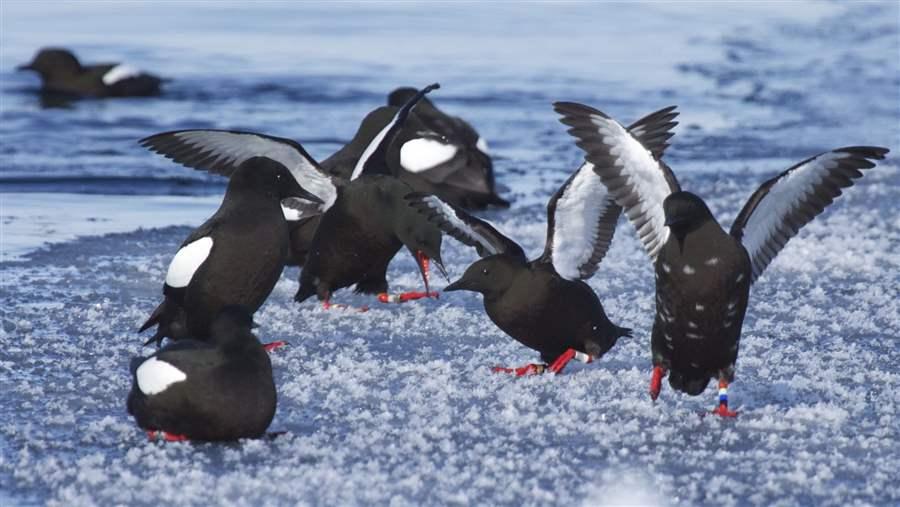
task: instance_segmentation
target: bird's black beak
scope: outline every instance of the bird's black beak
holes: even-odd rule
[[[469,290],[468,283],[464,278],[452,283],[444,288],[444,292],[452,291],[465,290]]]
[[[314,202],[315,203],[324,205],[324,201],[316,195],[311,193],[302,187],[298,185],[299,191],[295,195],[291,196]]]
[[[685,223],[685,219],[678,217],[668,217],[667,215],[664,225],[668,227],[678,226],[679,225]]]
[[[16,71],[21,71],[34,70],[33,66],[29,63],[30,64],[23,64],[16,67]]]

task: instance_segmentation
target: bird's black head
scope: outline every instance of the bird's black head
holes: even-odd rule
[[[284,165],[270,158],[261,156],[249,158],[245,161],[235,170],[230,179],[227,194],[245,195],[248,193],[261,194],[278,201],[289,198],[295,197],[322,204],[322,200],[302,187]]]
[[[471,265],[459,280],[446,287],[444,291],[466,290],[482,293],[486,299],[492,299],[500,296],[511,287],[517,273],[522,267],[522,262],[506,254],[498,254],[483,258]]]
[[[81,66],[76,57],[69,50],[58,48],[45,48],[40,50],[30,63],[18,66],[17,70],[30,70],[35,71],[47,78],[74,74],[81,70]]]
[[[664,200],[663,207],[665,218],[665,225],[670,228],[672,232],[681,243],[687,234],[703,225],[709,220],[715,220],[711,212],[703,200],[695,194],[684,191],[680,191],[671,194]]]

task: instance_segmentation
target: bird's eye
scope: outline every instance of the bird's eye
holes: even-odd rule
[[[482,274],[484,275],[488,275],[489,273],[489,272],[488,268],[483,268],[482,270]]]

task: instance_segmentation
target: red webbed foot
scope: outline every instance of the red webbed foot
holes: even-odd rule
[[[726,404],[721,404],[715,409],[714,409],[709,413],[722,417],[726,417],[733,418],[738,416],[738,412],[730,410]]]
[[[269,343],[263,344],[263,347],[266,352],[270,353],[276,349],[286,346],[288,342],[281,340],[275,341]]]
[[[357,308],[347,305],[343,304],[331,303],[329,299],[325,299],[322,304],[323,309],[328,310],[336,309],[339,310],[354,310],[360,312],[366,312],[369,310],[368,306],[364,306]]]
[[[188,437],[184,435],[170,433],[165,431],[149,430],[147,432],[148,440],[153,441],[180,442],[185,441],[189,441]]]
[[[543,374],[547,368],[547,364],[528,364],[521,367],[515,368],[501,367],[497,366],[492,368],[492,373],[504,373],[513,374],[518,377]]]
[[[377,297],[380,302],[385,303],[402,303],[427,298],[432,298],[436,299],[439,298],[439,292],[433,291],[431,292],[413,291],[396,294],[380,293]]]

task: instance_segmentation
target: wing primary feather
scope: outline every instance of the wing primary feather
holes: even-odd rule
[[[855,180],[863,176],[863,171],[875,167],[875,160],[883,160],[889,149],[869,146],[851,146],[822,153],[798,163],[762,184],[751,196],[736,218],[729,233],[743,244],[751,259],[754,281],[759,277],[768,265],[795,234],[842,194],[844,189],[853,185]]]
[[[493,225],[486,221],[475,217],[433,195],[415,192],[409,194],[404,197],[407,202],[433,224],[449,235],[466,245],[474,247],[480,256],[503,254],[509,255],[519,259],[523,262],[527,260],[523,251],[519,245],[498,231]]]
[[[658,251],[658,239],[668,237],[661,203],[670,193],[680,190],[677,180],[667,165],[660,160],[672,135],[671,129],[678,124],[673,119],[678,115],[675,106],[670,106],[643,117],[627,129],[604,113],[590,106],[569,102],[556,102],[553,107],[561,116],[560,122],[570,127],[568,132],[576,138],[576,144],[586,153],[585,158],[594,165],[594,169],[636,229],[642,229],[649,223],[654,233],[645,232],[639,236],[646,252],[653,259]]]

